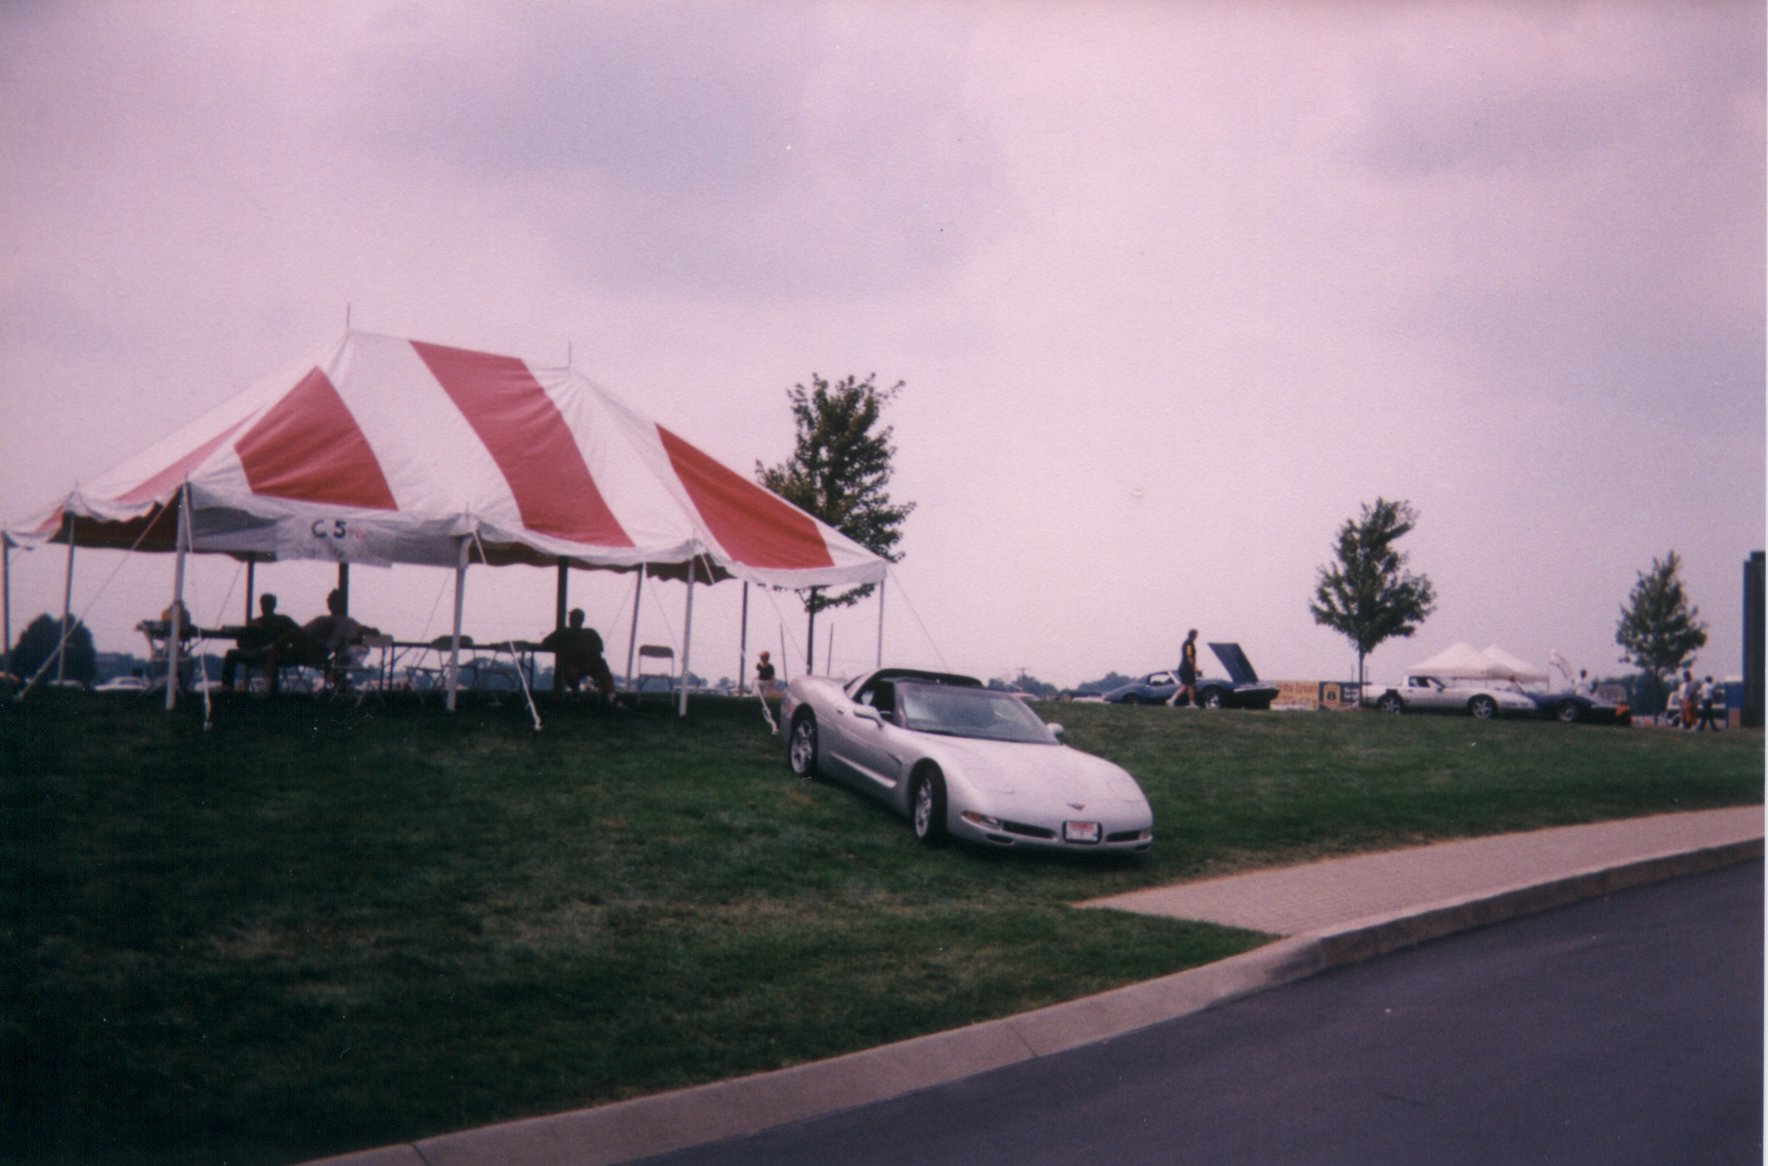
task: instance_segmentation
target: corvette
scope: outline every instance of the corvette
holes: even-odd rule
[[[844,682],[830,677],[796,676],[781,701],[789,767],[800,778],[824,777],[855,788],[911,820],[916,838],[930,846],[952,837],[999,847],[1025,846],[1091,852],[1142,852],[1152,847],[1152,814],[1142,790],[1126,771],[1103,759],[1071,748],[1060,740],[1060,726],[1045,724],[1017,695],[987,688],[970,676],[889,667]]]

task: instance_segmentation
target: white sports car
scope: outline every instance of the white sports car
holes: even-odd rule
[[[1411,711],[1456,713],[1465,712],[1476,718],[1487,719],[1497,716],[1533,716],[1536,712],[1536,702],[1505,682],[1452,678],[1446,681],[1433,676],[1409,675],[1401,685],[1365,688],[1363,702],[1390,714]]]
[[[951,836],[991,845],[1120,852],[1147,851],[1152,843],[1152,813],[1142,790],[1127,772],[1106,760],[1071,748],[1059,741],[1060,726],[1045,724],[1016,694],[988,689],[973,677],[895,668],[875,671],[844,683],[828,677],[798,676],[789,683],[781,705],[791,770],[801,777],[824,776],[852,786],[911,819],[917,839],[932,846]]]

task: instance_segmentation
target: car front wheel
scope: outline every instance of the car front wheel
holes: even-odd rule
[[[806,711],[794,718],[788,739],[788,763],[791,770],[798,777],[808,779],[816,776],[817,753],[817,728],[814,715]]]
[[[916,839],[925,846],[934,847],[941,845],[946,840],[946,792],[942,776],[937,769],[928,768],[917,777],[913,790],[912,809],[912,822]]]
[[[1479,695],[1471,699],[1468,708],[1471,715],[1478,719],[1490,719],[1496,714],[1496,704],[1490,696]]]
[[[1574,723],[1580,719],[1580,709],[1575,703],[1568,701],[1559,705],[1556,711],[1557,719],[1563,723]]]
[[[1203,707],[1209,709],[1222,709],[1225,704],[1224,695],[1220,689],[1210,689],[1205,692],[1201,701]]]

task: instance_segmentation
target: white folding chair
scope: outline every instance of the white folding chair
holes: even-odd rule
[[[671,646],[650,644],[640,646],[637,651],[638,659],[632,690],[635,696],[640,697],[644,694],[646,680],[653,677],[659,677],[665,680],[664,694],[666,698],[672,698],[675,693],[676,676],[675,667],[675,654]]]

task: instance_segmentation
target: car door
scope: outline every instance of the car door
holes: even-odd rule
[[[883,680],[869,684],[856,693],[852,701],[840,707],[837,711],[833,761],[840,766],[844,776],[863,789],[883,795],[896,788],[903,774],[903,757],[893,738],[903,731],[895,725],[895,690],[893,681]]]
[[[1454,707],[1455,702],[1448,689],[1434,677],[1412,676],[1407,679],[1405,698],[1407,704],[1418,709],[1438,711]]]

